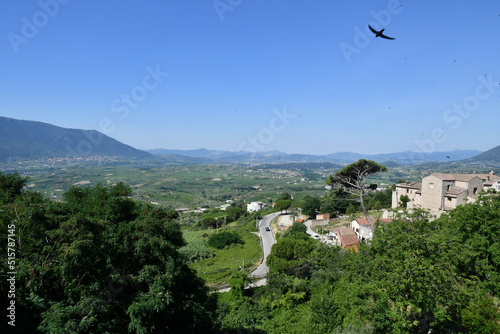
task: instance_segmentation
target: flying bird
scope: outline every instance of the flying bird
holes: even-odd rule
[[[369,25],[368,24],[369,29],[377,36],[375,37],[380,37],[391,40],[393,40],[396,38],[389,37],[383,34],[383,33],[385,29],[383,29],[379,31],[376,30]]]

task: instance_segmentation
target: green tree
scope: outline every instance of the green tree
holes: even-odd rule
[[[212,228],[216,227],[217,223],[217,220],[215,218],[211,217],[205,217],[201,222],[202,226],[206,228]]]
[[[35,193],[25,193],[14,199],[0,201],[0,226],[6,230],[8,224],[15,222],[19,253],[16,298],[18,302],[19,321],[25,328],[24,332],[61,333],[76,333],[135,332],[139,333],[210,332],[213,306],[212,301],[204,284],[186,264],[178,249],[185,244],[179,224],[173,218],[174,214],[161,208],[130,200],[131,189],[122,184],[109,187],[97,186],[93,188],[72,188],[65,194],[63,202],[52,202]],[[3,293],[7,289],[6,272],[3,259],[0,285]],[[1,239],[0,244],[4,248],[6,240]]]
[[[361,206],[363,212],[370,225],[373,232],[375,228],[374,224],[368,214],[368,212],[364,202],[364,197],[367,190],[367,182],[369,177],[374,174],[387,171],[386,167],[378,164],[372,160],[361,159],[345,167],[341,170],[330,176],[326,181],[327,184],[332,186],[337,185],[343,186],[346,192],[356,196]]]
[[[320,210],[321,203],[319,199],[319,198],[307,195],[303,199],[300,204],[300,208],[302,209],[302,213],[308,216],[314,218],[316,215],[316,211]]]
[[[479,277],[484,284],[497,297],[500,293],[500,242],[499,238],[500,228],[500,196],[495,194],[485,194],[479,196],[476,202],[460,206],[446,214],[441,216],[436,222],[441,223],[451,230],[453,234],[457,236],[459,245],[462,245],[460,254],[464,254],[460,257],[456,255],[455,259],[460,259],[459,266],[460,270],[472,276]]]
[[[236,207],[232,206],[226,209],[226,211],[227,217],[227,222],[230,222],[238,220],[241,217],[246,213],[246,210],[241,207]]]
[[[292,201],[290,200],[278,200],[275,205],[275,209],[280,210],[282,215],[283,212],[281,211],[286,210],[291,207]]]
[[[298,276],[306,275],[309,271],[308,262],[309,264],[308,256],[312,251],[314,247],[311,238],[304,239],[287,237],[289,238],[285,238],[279,239],[277,243],[272,246],[271,252],[267,259],[267,263],[272,271],[279,272],[283,272],[289,274],[294,274]]]
[[[307,228],[304,223],[303,223],[296,221],[292,223],[288,230],[290,235],[295,235],[300,233],[305,234],[307,233]]]
[[[228,231],[221,231],[220,233],[216,233],[211,235],[208,240],[207,242],[208,246],[218,249],[223,249],[223,248],[232,244],[243,244],[244,242],[240,235],[236,232]]]
[[[7,203],[12,203],[16,197],[21,195],[23,191],[22,190],[26,183],[30,179],[27,177],[22,177],[17,173],[4,173],[0,171],[0,202]]]
[[[286,192],[282,194],[281,194],[277,200],[277,201],[286,200],[290,200],[291,202],[292,198],[291,194],[290,194]]]
[[[410,198],[406,195],[401,195],[400,198],[400,203],[399,203],[401,207],[406,208],[407,208],[407,203],[410,202]]]

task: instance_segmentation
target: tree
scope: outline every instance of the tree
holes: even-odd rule
[[[410,198],[406,195],[401,195],[400,198],[400,206],[404,208],[407,208],[407,203],[410,202]]]
[[[316,213],[320,208],[321,204],[319,198],[306,195],[300,204],[301,210],[302,208],[302,213],[306,215],[311,217],[315,217]]]
[[[244,242],[240,235],[236,232],[228,231],[222,231],[222,232],[214,234],[213,234],[209,237],[208,242],[207,241],[208,246],[218,249],[223,249],[223,248],[232,244],[243,244]]]
[[[227,217],[227,222],[230,222],[235,221],[245,214],[246,212],[246,210],[241,207],[233,206],[230,207],[226,209]]]
[[[30,179],[27,177],[21,177],[17,172],[12,174],[8,173],[4,174],[4,173],[0,171],[0,202],[8,203],[12,203],[16,197],[22,195],[22,190],[26,183]]]
[[[307,228],[304,223],[299,222],[295,221],[290,227],[288,230],[290,235],[295,235],[301,233],[307,233]]]
[[[282,194],[281,194],[279,198],[278,197],[277,201],[284,200],[292,200],[292,196],[288,193],[286,192]]]
[[[312,238],[303,239],[299,238],[288,237],[280,239],[277,243],[272,246],[271,252],[266,262],[272,271],[277,272],[283,272],[289,274],[294,274],[298,276],[301,276],[308,273],[309,269],[308,265],[309,261],[308,257],[314,247]]]
[[[343,186],[346,192],[356,196],[361,205],[363,212],[371,227],[373,232],[375,228],[374,224],[368,214],[368,212],[364,202],[364,197],[367,190],[366,186],[369,176],[370,176],[379,172],[383,172],[388,171],[386,167],[378,164],[372,160],[361,159],[345,167],[341,170],[330,176],[326,181],[327,184],[332,186],[337,185]]]
[[[291,200],[278,200],[275,205],[275,209],[280,210],[282,215],[282,213],[283,210],[287,210],[291,205]]]
[[[44,198],[38,193],[23,193],[15,198],[3,198],[0,202],[0,226],[5,232],[9,224],[15,223],[19,259],[16,263],[16,309],[22,332],[62,333],[110,333],[135,332],[140,333],[211,332],[212,302],[204,283],[186,263],[179,250],[185,243],[179,223],[171,218],[175,216],[168,210],[129,199],[130,188],[122,184],[110,187],[98,186],[91,188],[72,188],[64,194],[64,202],[54,202]],[[2,258],[1,264],[0,285],[2,294],[7,295],[8,289],[6,259]],[[0,245],[6,250],[7,238],[1,238]],[[9,191],[19,192],[15,181]]]

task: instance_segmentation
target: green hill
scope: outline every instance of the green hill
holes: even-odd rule
[[[497,146],[487,151],[477,155],[469,159],[468,159],[464,161],[471,162],[477,162],[492,163],[500,165],[500,146]]]
[[[0,161],[4,161],[8,159],[31,159],[55,157],[66,157],[113,156],[142,158],[153,157],[150,153],[138,150],[130,146],[126,145],[95,130],[90,130],[68,129],[41,122],[20,120],[4,117],[0,117]]]

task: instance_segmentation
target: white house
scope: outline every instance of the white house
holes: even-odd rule
[[[260,201],[255,201],[257,202],[252,202],[247,205],[247,211],[249,212],[260,211],[262,208],[267,207],[267,203],[266,205],[265,203]]]
[[[362,241],[371,240],[373,237],[373,233],[371,229],[370,225],[367,219],[363,218],[359,218],[352,220],[350,223],[350,227],[356,234],[360,241]],[[378,220],[372,217],[371,216],[372,223],[376,225],[381,222],[388,223],[393,221],[390,219],[386,219],[382,218]]]

